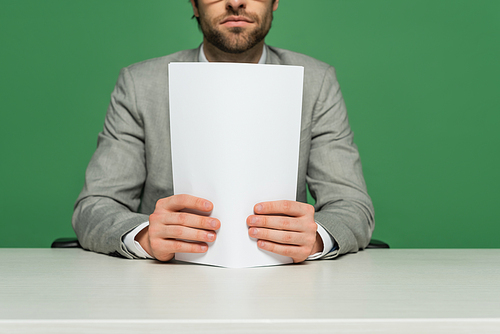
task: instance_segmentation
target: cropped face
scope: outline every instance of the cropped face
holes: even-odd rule
[[[270,29],[273,17],[273,13],[278,7],[278,0],[198,0],[196,5],[195,1],[191,0],[195,16],[199,18],[200,26],[206,41],[224,52],[236,54],[245,52],[263,41]]]

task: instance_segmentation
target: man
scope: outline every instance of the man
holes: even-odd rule
[[[181,51],[171,55],[138,63],[122,70],[111,99],[103,130],[99,135],[98,146],[87,170],[85,186],[75,205],[73,227],[83,247],[94,251],[131,258],[155,258],[161,261],[169,261],[177,252],[202,253],[208,250],[207,242],[216,241],[216,231],[225,224],[216,218],[188,213],[194,210],[209,212],[213,209],[213,202],[187,194],[173,195],[168,110],[168,63],[183,61],[237,62],[294,65],[304,66],[304,91],[297,196],[297,201],[280,201],[256,203],[253,215],[247,218],[248,234],[256,240],[259,248],[290,257],[297,263],[307,259],[332,258],[344,253],[357,251],[367,246],[374,228],[373,207],[366,190],[357,149],[354,145],[341,92],[332,67],[306,56],[265,45],[263,40],[271,27],[273,12],[278,9],[279,0],[191,0],[193,11],[203,33],[203,43],[198,49]],[[306,203],[306,182],[317,202],[314,208]]]

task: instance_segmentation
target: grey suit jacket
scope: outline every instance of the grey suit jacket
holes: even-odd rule
[[[103,131],[99,134],[97,147],[86,172],[85,185],[76,202],[72,223],[81,245],[86,249],[107,254],[134,258],[122,243],[122,237],[141,223],[148,221],[158,199],[173,195],[172,170],[169,127],[168,64],[172,62],[198,62],[199,48],[178,52],[174,54],[134,64],[121,70],[106,116]],[[337,250],[329,254],[327,258],[362,249],[369,243],[374,226],[374,212],[371,200],[367,193],[358,152],[348,121],[345,105],[333,67],[307,56],[282,49],[267,46],[267,64],[295,65],[304,66],[304,89],[298,177],[297,200],[306,203],[306,183],[316,201],[315,220],[327,230],[338,244]]]

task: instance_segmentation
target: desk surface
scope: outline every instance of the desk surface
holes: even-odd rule
[[[500,249],[452,250],[438,249],[430,250],[367,250],[328,261],[312,261],[297,265],[238,269],[232,269],[177,263],[162,263],[150,260],[127,260],[75,249],[0,249],[0,333],[33,333],[49,331],[53,333],[87,332],[95,330],[113,333],[177,332],[234,333],[261,331],[268,332],[304,333],[367,332],[395,333],[406,332],[500,333]]]

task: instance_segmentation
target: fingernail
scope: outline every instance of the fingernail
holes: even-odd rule
[[[208,240],[213,241],[211,240],[215,239],[215,234],[213,233],[207,233],[207,236]]]
[[[258,204],[255,208],[256,212],[260,212],[262,209],[262,205]]]
[[[251,224],[256,225],[258,222],[258,218],[256,217],[252,217],[251,220]]]
[[[208,246],[204,245],[202,245],[201,248],[202,251],[205,252],[208,250]]]
[[[258,241],[258,246],[262,248],[265,247],[265,242],[261,240]]]
[[[250,229],[250,233],[252,236],[256,236],[257,234],[257,229],[253,228]]]
[[[205,205],[205,209],[208,209],[206,210],[210,209],[210,203],[209,202],[205,202],[204,207]]]
[[[217,221],[213,219],[210,221],[210,226],[211,224],[212,228],[216,228],[217,224]]]

